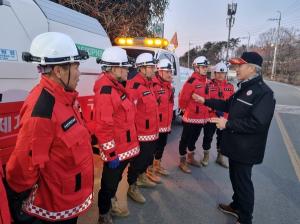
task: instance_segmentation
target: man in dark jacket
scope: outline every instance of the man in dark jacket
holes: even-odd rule
[[[219,204],[219,209],[224,212],[238,217],[237,223],[252,224],[252,216],[254,204],[254,190],[251,178],[253,164],[262,163],[264,155],[269,127],[273,116],[275,105],[275,100],[272,91],[263,80],[261,74],[262,57],[255,52],[244,52],[240,58],[234,58],[230,60],[231,65],[236,65],[237,77],[240,81],[238,84],[238,89],[236,93],[226,101],[211,99],[206,100],[202,97],[198,95],[193,95],[194,100],[201,102],[214,109],[230,113],[228,119],[222,118],[211,118],[220,130],[224,129],[223,134],[223,140],[221,143],[221,153],[229,158],[229,166],[230,178],[234,193],[232,198],[233,200],[229,205]]]

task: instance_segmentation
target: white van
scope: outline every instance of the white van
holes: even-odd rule
[[[14,146],[19,128],[19,111],[28,93],[39,81],[40,76],[37,71],[36,65],[22,61],[22,52],[29,51],[30,45],[34,37],[41,33],[52,31],[60,32],[68,34],[75,42],[79,49],[88,51],[90,58],[81,64],[80,69],[82,74],[77,89],[79,92],[79,101],[83,111],[83,115],[88,119],[92,116],[92,106],[93,86],[101,67],[96,62],[96,58],[101,56],[104,49],[111,46],[110,40],[107,34],[99,22],[95,19],[55,3],[48,0],[0,0],[0,26],[1,30],[0,41],[0,158],[4,165]]]

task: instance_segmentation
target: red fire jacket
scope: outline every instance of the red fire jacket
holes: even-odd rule
[[[25,202],[22,209],[30,215],[46,220],[55,221],[69,219],[77,216],[90,207],[92,203],[93,183],[93,159],[89,133],[81,119],[76,104],[77,92],[67,92],[59,85],[45,76],[42,76],[40,83],[32,90],[25,101],[21,111],[21,126],[17,141],[16,146],[7,164],[7,179],[8,183],[13,190],[17,192],[22,192],[32,188],[31,194]]]
[[[138,136],[138,140],[142,142],[147,142],[157,140],[159,131],[158,123],[158,106],[156,97],[154,91],[153,86],[153,82],[148,80],[143,77],[141,73],[138,73],[134,78],[128,81],[126,88],[131,98],[136,106],[136,113],[135,122],[137,130]]]
[[[95,105],[94,109],[95,113],[95,131],[99,144],[101,158],[105,161],[109,161],[114,160],[117,156],[121,160],[126,160],[139,154],[139,145],[135,125],[135,108],[133,103],[129,100],[128,95],[124,87],[107,73],[103,73],[102,77],[97,80],[94,87],[95,97]]]
[[[8,202],[5,189],[3,185],[2,178],[4,178],[4,174],[2,168],[2,164],[0,160],[0,196],[1,200],[0,207],[0,224],[9,224],[11,223],[10,210],[9,212]]]
[[[192,94],[194,93],[206,98],[209,98],[209,86],[211,81],[208,79],[206,75],[202,75],[198,73],[194,72],[191,76],[185,83],[180,93],[179,98],[179,107],[184,111],[183,120],[184,122],[189,123],[203,124],[207,123],[207,122],[209,118],[209,111],[208,107],[207,107],[202,104],[197,102],[193,99],[192,98]]]
[[[156,75],[153,79],[153,84],[158,104],[159,122],[159,132],[161,133],[170,132],[171,130],[171,124],[173,116],[174,96],[173,89],[171,83],[169,82],[164,81],[159,75]]]
[[[230,96],[234,94],[234,86],[230,83],[229,83],[225,80],[221,81],[219,80],[213,79],[210,86],[210,98],[215,99],[227,100]],[[215,110],[210,110],[210,118],[220,116],[224,116],[222,117],[228,118],[228,113],[217,112],[217,115]]]

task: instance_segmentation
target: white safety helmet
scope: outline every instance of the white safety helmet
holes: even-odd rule
[[[101,59],[99,58],[96,59],[97,63],[98,63],[102,66],[113,67],[111,66],[118,67],[129,67],[133,66],[129,63],[126,51],[123,49],[117,46],[111,46],[113,47],[106,48],[103,53]]]
[[[22,59],[27,62],[30,62],[42,65],[61,64],[78,62],[81,60],[85,60],[89,57],[87,51],[78,50],[73,40],[67,35],[63,33],[55,32],[48,32],[37,35],[33,40],[31,44],[30,51],[22,53]]]
[[[159,60],[159,61],[157,65],[157,70],[164,70],[169,71],[169,70],[173,71],[174,70],[173,67],[172,62],[171,64],[170,60],[166,59],[163,59]]]
[[[136,59],[136,62],[135,63],[136,67],[152,65],[155,66],[157,64],[157,60],[154,59],[152,54],[150,53],[144,53],[140,54]]]
[[[214,68],[215,73],[216,72],[220,72],[227,73],[228,72],[228,68],[226,64],[224,62],[220,62],[216,64]]]
[[[196,66],[208,66],[210,64],[206,57],[204,56],[200,56],[196,58],[195,58],[193,62],[193,65]]]

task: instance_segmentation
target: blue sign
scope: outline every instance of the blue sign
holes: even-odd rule
[[[16,50],[8,49],[4,49],[0,48],[0,62],[1,60],[10,61],[17,61],[18,59],[17,55],[17,51]]]

